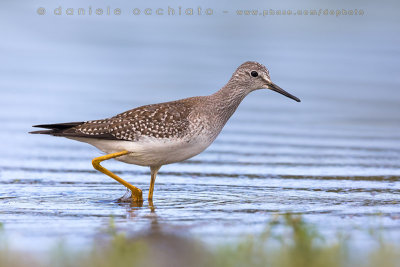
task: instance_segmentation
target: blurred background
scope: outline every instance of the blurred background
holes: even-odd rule
[[[2,152],[0,156],[0,220],[11,245],[30,250],[46,250],[60,239],[79,248],[88,242],[98,230],[108,224],[111,215],[117,226],[133,234],[158,227],[198,238],[207,243],[216,244],[247,234],[260,233],[271,215],[289,212],[301,213],[308,222],[315,223],[328,237],[340,229],[356,235],[360,246],[368,245],[365,229],[381,227],[390,238],[400,241],[400,64],[400,20],[397,1],[183,1],[34,1],[0,1],[0,115]],[[88,145],[61,138],[27,135],[35,124],[90,120],[109,117],[137,106],[213,93],[225,84],[239,65],[248,60],[257,61],[270,68],[271,80],[303,101],[298,103],[273,92],[262,90],[253,93],[246,98],[213,145],[203,153],[183,163],[164,166],[157,177],[153,210],[145,203],[142,208],[114,202],[125,192],[124,187],[92,169],[91,159],[101,154]],[[150,178],[148,169],[113,161],[104,164],[147,193]],[[334,10],[335,15],[270,15],[269,10],[323,10]],[[356,10],[363,10],[363,15],[336,14],[336,10]],[[180,6],[183,14],[190,7],[194,15],[177,15]],[[152,8],[152,15],[144,15],[145,8]],[[78,8],[85,8],[85,15],[78,15]],[[168,8],[175,9],[176,15],[168,15]],[[102,16],[94,13],[99,7],[103,10]],[[115,9],[120,9],[121,15],[112,15]],[[161,7],[164,15],[154,14]]]

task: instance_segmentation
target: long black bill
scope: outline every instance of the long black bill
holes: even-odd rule
[[[268,86],[269,86],[270,89],[281,94],[294,100],[298,102],[300,102],[302,101],[298,98],[287,92],[275,84],[271,82]]]

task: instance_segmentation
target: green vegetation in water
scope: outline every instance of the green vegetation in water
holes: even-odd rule
[[[257,236],[250,236],[238,242],[210,248],[195,240],[167,234],[158,231],[154,231],[141,237],[129,238],[125,234],[118,232],[112,222],[103,239],[94,242],[91,248],[80,252],[71,252],[62,245],[44,258],[39,259],[32,255],[10,250],[3,242],[0,254],[0,267],[37,267],[82,267],[95,267],[144,266],[149,267],[158,266],[253,266],[294,267],[308,267],[321,266],[328,267],[351,266],[365,266],[394,267],[400,265],[400,245],[389,244],[381,238],[376,238],[376,246],[368,251],[354,253],[349,245],[351,238],[338,235],[334,242],[328,242],[309,224],[305,223],[301,216],[288,215],[278,216],[269,223],[263,233]]]

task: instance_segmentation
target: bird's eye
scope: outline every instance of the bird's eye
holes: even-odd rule
[[[256,77],[258,76],[258,72],[254,71],[252,71],[251,74],[251,76]]]

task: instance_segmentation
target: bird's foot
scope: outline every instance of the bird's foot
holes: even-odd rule
[[[140,189],[134,192],[134,194],[128,187],[124,195],[118,199],[117,198],[117,202],[130,202],[128,203],[135,202],[143,202],[142,192]]]
[[[132,198],[132,193],[127,187],[127,189],[124,195],[116,200],[118,201],[116,202],[131,202]]]

